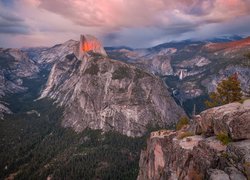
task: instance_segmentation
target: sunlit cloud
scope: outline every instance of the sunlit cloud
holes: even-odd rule
[[[78,40],[81,33],[92,34],[103,40],[105,45],[126,45],[136,47],[151,46],[161,42],[191,38],[197,38],[198,34],[200,38],[211,37],[226,34],[237,34],[244,33],[248,35],[249,24],[245,22],[250,22],[250,0],[180,0],[176,1],[170,0],[75,0],[26,0],[4,1],[2,0],[0,4],[0,46],[33,46],[52,45],[56,43],[63,42],[69,39],[74,39]],[[9,39],[23,40],[18,43],[12,44]],[[236,24],[242,28],[237,33],[234,28]],[[15,34],[13,37],[9,34]],[[227,29],[223,28],[227,25]]]

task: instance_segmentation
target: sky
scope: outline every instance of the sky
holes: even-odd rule
[[[79,40],[80,34],[90,34],[95,36],[102,41],[105,46],[113,46],[150,47],[162,43],[172,41],[178,41],[186,39],[205,39],[228,35],[237,35],[250,36],[250,0],[0,0],[0,47],[7,47],[20,48],[18,47],[51,46],[64,42],[70,39]]]

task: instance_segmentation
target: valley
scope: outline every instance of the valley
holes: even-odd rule
[[[146,175],[145,172],[153,172],[152,168],[156,168],[157,177],[168,177],[168,173],[161,176],[160,169],[147,164],[141,157],[148,158],[150,163],[155,163],[150,154],[154,151],[156,141],[163,149],[170,145],[162,142],[162,138],[172,143],[169,133],[174,129],[177,122],[184,117],[193,117],[206,109],[204,101],[208,99],[208,93],[214,91],[218,83],[227,76],[237,73],[240,81],[243,93],[247,93],[250,82],[250,61],[245,55],[250,52],[250,38],[215,42],[203,42],[187,41],[168,43],[145,49],[134,49],[125,47],[117,48],[103,48],[97,38],[87,35],[82,35],[80,41],[70,40],[52,47],[13,49],[1,49],[0,54],[1,71],[0,92],[0,156],[1,162],[0,169],[0,179],[79,179],[83,177],[87,179],[145,179],[154,179]],[[166,129],[170,131],[158,139],[150,139],[150,132],[160,129]],[[160,166],[166,168],[171,166],[160,161]],[[185,151],[186,155],[194,153]],[[207,172],[196,170],[203,174]],[[201,141],[207,143],[205,138]],[[191,125],[191,130],[195,125]]]

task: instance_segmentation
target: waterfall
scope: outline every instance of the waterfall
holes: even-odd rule
[[[179,78],[181,81],[184,77],[183,70],[181,70],[179,77]]]

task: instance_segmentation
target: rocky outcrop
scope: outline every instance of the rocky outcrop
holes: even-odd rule
[[[1,102],[0,100],[0,119],[3,119],[4,118],[4,114],[12,114],[11,110],[8,108],[5,102]]]
[[[29,48],[23,49],[30,57],[32,59],[36,62],[41,66],[44,67],[44,66],[48,68],[49,69],[51,69],[54,64],[64,60],[65,56],[69,54],[75,54],[78,58],[82,59],[83,55],[87,55],[88,52],[92,52],[101,54],[105,56],[107,56],[107,55],[100,41],[99,41],[94,37],[90,35],[81,35],[80,37],[80,41],[70,40],[67,41],[61,44],[58,44],[52,47],[34,48]]]
[[[91,51],[95,53],[98,53],[104,56],[107,56],[106,52],[103,47],[100,41],[97,40],[94,36],[90,35],[81,35],[80,38],[80,49],[79,53],[80,52],[79,56],[81,56],[78,58],[82,58],[82,56],[86,53],[90,52]]]
[[[233,103],[218,107],[209,109],[203,112],[199,115],[195,117],[195,120],[201,128],[201,133],[208,134],[216,134],[214,135],[224,134],[228,135],[234,140],[250,139],[250,100],[246,100],[242,103],[244,104],[238,103]]]
[[[31,60],[27,55],[27,54],[22,51],[18,49],[6,49],[0,48],[0,118],[3,117],[3,113],[7,113],[7,114],[11,113],[6,103],[1,101],[6,95],[11,94],[23,92],[27,90],[27,89],[28,88],[23,85],[23,80],[29,78],[34,78],[37,74],[39,71],[39,69],[36,63]]]
[[[133,66],[114,60],[108,58],[102,53],[96,53],[92,51],[87,52],[85,50],[81,59],[74,53],[66,55],[64,59],[54,65],[52,69],[46,86],[41,95],[41,98],[48,97],[54,99],[61,106],[65,107],[62,125],[65,127],[71,127],[78,132],[82,131],[88,127],[94,129],[101,129],[105,131],[114,130],[129,136],[141,136],[146,130],[148,124],[164,126],[175,123],[184,113],[182,109],[177,105],[168,92],[163,82],[159,78]]]
[[[250,121],[249,116],[246,116],[244,121],[241,121],[243,112],[248,113],[250,112],[249,99],[242,104],[235,103],[211,109],[201,113],[198,117],[195,118],[192,124],[178,131],[168,130],[164,130],[153,132],[147,142],[147,149],[141,152],[140,163],[140,169],[138,177],[138,180],[167,180],[201,179],[218,180],[222,179],[239,180],[245,180],[250,178],[250,139],[248,135],[250,131],[245,127],[249,127]],[[213,129],[219,129],[228,130],[224,133],[228,133],[228,138],[233,138],[232,141],[227,144],[223,144]],[[243,132],[239,134],[235,132],[236,128],[238,132]],[[223,123],[223,128],[220,127]],[[213,121],[210,120],[214,117]]]
[[[27,54],[22,51],[18,49],[4,49],[0,48],[0,56],[1,62],[0,60],[1,66],[0,65],[1,74],[3,74],[6,76],[8,73],[9,78],[7,78],[12,80],[12,81],[16,80],[20,78],[29,77],[31,77],[36,74],[39,70],[36,63],[31,60],[27,55]]]
[[[61,61],[63,61],[66,55],[74,53],[75,54],[78,56],[79,56],[79,41],[72,40],[68,40],[62,44],[59,44],[49,48],[39,48],[35,50],[31,50],[31,53],[32,51],[34,55],[31,57],[35,60],[33,61],[37,61],[39,65],[43,66],[47,66],[52,67],[54,63]]]

